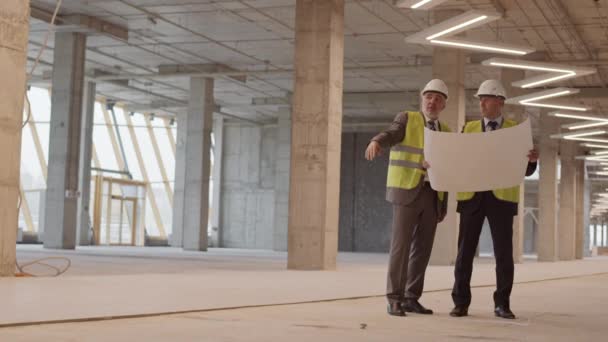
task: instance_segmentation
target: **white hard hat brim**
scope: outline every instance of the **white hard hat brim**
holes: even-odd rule
[[[474,97],[479,99],[480,96],[486,96],[499,97],[503,99],[506,99],[506,97],[501,95],[489,94],[475,94]]]
[[[421,95],[423,96],[424,94],[428,92],[432,92],[437,93],[442,95],[447,99],[448,99],[448,95],[443,92],[439,91],[440,90],[429,89],[427,90],[425,90],[421,91]]]

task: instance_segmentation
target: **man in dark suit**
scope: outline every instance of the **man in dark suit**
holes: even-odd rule
[[[458,203],[457,210],[460,214],[460,220],[458,242],[458,252],[455,268],[455,281],[452,292],[452,296],[455,306],[450,315],[454,317],[467,316],[471,298],[470,284],[474,259],[484,220],[487,216],[490,226],[496,262],[496,270],[497,288],[494,293],[495,315],[502,318],[515,319],[514,315],[510,308],[510,296],[513,284],[514,270],[512,235],[513,217],[517,215],[519,196],[519,185],[509,188],[478,192],[458,193]],[[502,110],[506,96],[506,91],[500,82],[495,80],[487,80],[481,84],[476,95],[479,99],[482,119],[468,122],[463,129],[464,133],[486,132],[516,126],[516,122],[502,117]],[[533,174],[537,167],[538,153],[534,150],[530,150],[528,156],[529,161],[526,172],[526,176]],[[492,151],[493,154],[501,151]]]

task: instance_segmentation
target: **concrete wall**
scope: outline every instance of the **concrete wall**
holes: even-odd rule
[[[221,247],[238,248],[272,249],[276,244],[275,238],[285,238],[274,234],[274,180],[276,167],[277,131],[275,127],[259,127],[248,125],[226,124],[224,134],[224,162],[222,172],[222,235]],[[344,251],[371,252],[388,252],[390,237],[390,227],[392,212],[390,204],[384,200],[388,152],[372,163],[363,158],[365,149],[373,134],[369,133],[344,133],[342,145],[340,207],[339,250]]]
[[[274,183],[276,140],[276,128],[247,125],[226,124],[224,131],[224,144],[223,153],[224,162],[222,170],[222,204],[221,221],[222,237],[220,247],[258,249],[273,249],[274,199]]]
[[[246,125],[226,124],[224,132],[224,162],[222,170],[222,207],[221,211],[222,233],[221,247],[263,249],[274,249],[278,243],[274,239],[285,239],[284,235],[278,236],[274,230],[275,184],[277,141],[277,128],[273,126],[265,127]],[[342,133],[339,239],[339,250],[355,252],[388,252],[390,240],[392,209],[390,203],[385,201],[385,186],[388,163],[388,152],[372,162],[364,160],[364,150],[375,133],[357,132]],[[536,225],[531,217],[527,215],[525,222],[524,252],[527,254],[535,252],[535,235]],[[490,232],[486,222],[481,235],[479,248],[481,253],[493,254]],[[538,207],[537,203],[536,184],[526,184],[525,207]]]
[[[388,163],[388,153],[384,153],[381,157],[371,162],[364,160],[364,151],[374,134],[370,133],[342,133],[341,175],[340,206],[339,250],[343,251],[364,252],[388,252],[389,247],[392,212],[391,205],[385,201],[385,188]]]

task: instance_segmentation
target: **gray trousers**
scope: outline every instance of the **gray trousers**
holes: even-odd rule
[[[417,199],[407,206],[393,204],[393,220],[387,286],[387,298],[389,302],[403,301],[405,299],[417,299],[421,297],[423,290],[425,273],[430,257],[437,225],[437,193],[426,183],[420,191]]]

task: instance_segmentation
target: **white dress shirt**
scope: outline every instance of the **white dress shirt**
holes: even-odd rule
[[[488,126],[488,122],[493,121],[497,122],[497,124],[496,129],[500,129],[502,126],[504,120],[503,119],[502,115],[493,120],[489,119],[485,117],[483,118],[484,122],[484,127],[486,128],[485,130],[486,132],[490,130],[491,132],[491,130]]]

